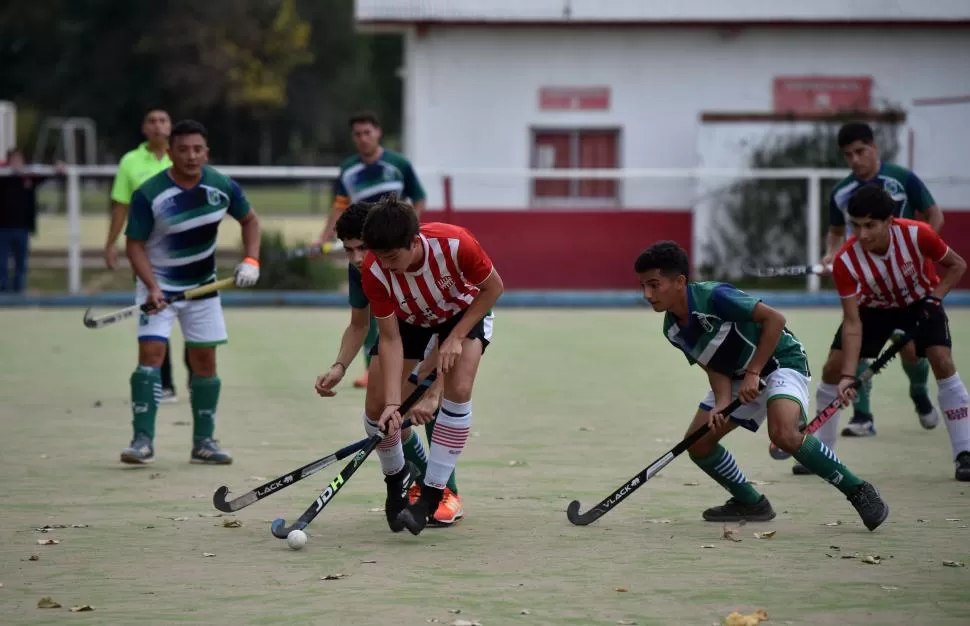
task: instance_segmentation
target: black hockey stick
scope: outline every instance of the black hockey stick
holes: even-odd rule
[[[812,265],[802,264],[804,265],[758,267],[746,262],[742,267],[743,274],[753,277],[762,278],[791,277],[804,276],[812,274],[821,274],[826,270],[826,266],[820,264]],[[831,271],[831,266],[828,266],[827,270]]]
[[[272,534],[277,538],[284,539],[294,530],[304,530],[340,490],[363,463],[384,437],[383,433],[379,432],[366,440],[364,445],[344,468],[329,484],[326,488],[292,526],[287,526],[284,519],[278,518],[273,521],[271,527]],[[398,409],[402,416],[406,415],[418,401],[434,380],[434,369],[411,394]]]
[[[155,307],[147,303],[134,305],[97,317],[92,315],[92,308],[88,308],[85,312],[83,319],[84,326],[93,329],[100,328],[126,319],[143,312],[148,313]],[[234,277],[230,277],[173,295],[165,300],[169,304],[185,300],[189,300],[203,296],[218,290],[232,287],[235,282]]]
[[[663,455],[648,466],[605,499],[595,506],[584,513],[580,513],[581,502],[574,500],[567,507],[567,518],[572,524],[584,526],[592,523],[614,508],[615,505],[642,486],[677,457],[711,431],[709,424],[705,423]],[[728,416],[738,409],[743,402],[737,397],[722,410],[722,414]],[[764,389],[764,380],[758,388]]]
[[[213,504],[216,509],[225,512],[235,512],[252,504],[322,470],[332,464],[364,449],[371,438],[365,438],[348,445],[329,455],[316,460],[292,471],[285,475],[269,481],[238,497],[228,501],[226,497],[230,492],[229,486],[220,486],[213,495]],[[402,424],[402,429],[411,426],[410,420],[405,420]]]
[[[912,339],[907,333],[896,333],[891,339],[891,345],[858,376],[851,386],[857,390],[869,381],[885,367],[905,346]],[[808,424],[800,427],[800,431],[806,434],[813,434],[819,430],[838,412],[843,408],[840,398],[836,398],[821,410],[817,414]],[[776,460],[785,460],[791,457],[788,452],[777,447],[774,443],[769,443],[769,455]]]

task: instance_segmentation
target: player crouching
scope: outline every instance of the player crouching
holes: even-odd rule
[[[770,440],[845,494],[869,530],[875,530],[890,513],[875,487],[857,477],[817,438],[799,432],[799,425],[807,416],[810,377],[807,356],[800,341],[786,328],[784,315],[725,282],[690,282],[688,254],[674,242],[664,241],[653,245],[639,255],[634,265],[646,298],[657,312],[664,312],[663,333],[670,343],[683,352],[690,364],[699,364],[707,373],[711,389],[700,404],[688,433],[709,422],[713,430],[687,450],[692,460],[733,496],[723,505],[703,511],[704,520],[716,522],[767,521],[776,517],[769,501],[749,483],[731,454],[718,442],[739,425],[756,432],[766,417]],[[736,396],[745,404],[728,418],[719,413],[718,407],[726,407]],[[767,382],[764,391],[759,390],[760,380]]]
[[[918,221],[893,217],[897,205],[881,187],[867,186],[856,192],[848,203],[848,213],[856,235],[849,239],[836,256],[833,266],[833,278],[842,300],[841,351],[833,351],[828,360],[842,371],[836,392],[846,404],[856,393],[850,386],[860,358],[874,358],[896,329],[904,330],[912,336],[918,357],[927,357],[937,382],[939,403],[951,441],[956,481],[970,481],[970,396],[953,363],[951,337],[942,300],[966,272],[966,263],[929,225]],[[936,273],[935,262],[945,269],[942,280]],[[823,383],[832,389],[835,381],[823,375]],[[830,421],[832,432],[837,428],[837,414]]]
[[[386,514],[391,531],[398,532],[406,527],[412,534],[420,534],[441,502],[447,482],[468,439],[472,414],[472,390],[480,360],[491,338],[492,318],[489,312],[504,290],[502,280],[479,243],[465,228],[433,222],[420,226],[414,209],[391,195],[378,203],[370,210],[363,227],[363,243],[369,251],[362,267],[363,288],[379,326],[377,368],[372,361],[371,378],[382,382],[384,407],[378,420],[367,419],[364,426],[369,435],[386,428],[387,435],[377,449],[387,485]],[[443,398],[430,444],[430,453],[419,499],[411,505],[402,493],[402,481],[408,474],[400,437],[401,388],[406,376],[421,359],[431,338],[436,336],[439,348],[438,375],[443,378]],[[370,384],[368,396],[376,385]]]

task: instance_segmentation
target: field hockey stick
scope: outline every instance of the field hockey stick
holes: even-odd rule
[[[92,315],[93,307],[86,310],[83,320],[84,326],[91,329],[101,328],[131,317],[142,312],[148,313],[154,310],[154,305],[147,303],[133,305],[117,311],[97,317]],[[235,283],[235,277],[230,277],[173,295],[165,299],[166,303],[170,304],[185,300],[192,300],[222,289],[232,287]]]
[[[897,333],[891,339],[891,345],[858,376],[852,383],[852,388],[857,390],[867,383],[887,365],[903,348],[912,339],[907,333]],[[823,427],[831,418],[843,408],[841,400],[838,397],[816,414],[814,419],[806,425],[800,426],[800,432],[807,434],[813,434]],[[769,444],[769,455],[776,460],[786,460],[791,457],[789,453],[777,447],[773,442]]]
[[[292,526],[287,526],[284,519],[278,518],[272,522],[271,531],[274,536],[285,540],[291,531],[305,529],[341,489],[373,451],[384,437],[383,433],[379,432],[365,440],[364,445],[344,468],[329,484],[326,488]],[[410,395],[399,408],[399,412],[403,416],[407,414],[431,385],[434,379],[430,373]]]
[[[324,256],[332,252],[338,252],[344,250],[343,242],[339,240],[335,242],[327,242],[323,243],[318,246],[310,246],[288,250],[285,254],[285,258],[289,260],[307,257]]]
[[[231,492],[228,486],[220,486],[213,495],[213,504],[216,509],[225,512],[235,512],[298,482],[303,479],[313,475],[332,464],[364,449],[371,438],[365,438],[348,445],[329,455],[316,460],[275,479],[271,480],[232,500],[227,500],[226,496]],[[412,426],[410,420],[405,420],[402,424],[402,429]]]
[[[773,267],[757,267],[751,264],[746,264],[742,266],[742,272],[748,276],[759,278],[792,277],[804,276],[814,274],[821,274],[826,271],[832,271],[832,265],[825,266],[820,264],[808,265],[777,266]]]
[[[594,507],[580,514],[581,503],[575,499],[568,505],[566,513],[571,524],[584,526],[591,524],[613,509],[615,505],[642,486],[678,456],[708,434],[711,429],[709,424],[705,423],[623,485]],[[724,415],[729,416],[743,405],[741,398],[736,398],[720,412]],[[759,382],[759,390],[764,389],[765,384],[763,380]]]

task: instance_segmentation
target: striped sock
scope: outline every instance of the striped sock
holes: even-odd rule
[[[401,443],[400,430],[391,435],[384,437],[378,445],[376,451],[381,464],[382,470],[385,475],[391,475],[396,474],[404,468],[405,463],[405,459],[403,447]],[[366,432],[368,436],[373,436],[379,431],[376,420],[372,420],[364,414],[363,418]]]
[[[718,445],[713,453],[705,457],[696,458],[692,456],[692,460],[706,473],[722,486],[729,491],[734,498],[743,504],[756,504],[761,498],[761,494],[748,483],[744,474],[738,466],[733,456],[722,445]]]
[[[797,461],[834,486],[847,495],[863,482],[842,464],[834,452],[821,441],[812,435],[806,435],[801,446],[794,456]]]
[[[430,445],[430,455],[427,472],[423,482],[430,487],[444,489],[469,436],[472,413],[472,402],[457,403],[447,399],[443,399],[440,411],[436,420]]]

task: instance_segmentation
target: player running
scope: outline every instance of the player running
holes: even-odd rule
[[[372,412],[365,418],[365,429],[370,436],[384,428],[388,434],[377,448],[388,489],[386,512],[391,531],[398,532],[405,528],[419,535],[442,500],[448,480],[467,441],[472,417],[472,391],[480,360],[492,337],[491,309],[504,290],[501,278],[478,241],[464,228],[435,222],[420,226],[414,209],[391,196],[374,205],[365,222],[361,239],[369,251],[362,266],[362,285],[380,329],[379,342],[372,352],[380,357],[371,363],[372,382],[368,388],[367,407],[383,406],[377,420]],[[431,438],[427,472],[423,475],[420,497],[412,504],[402,497],[401,481],[408,476],[399,433],[400,422],[401,386],[405,376],[424,355],[425,347],[434,336],[439,345],[438,374],[443,380],[443,395],[440,412]]]
[[[842,301],[843,321],[840,329],[841,345],[830,354],[826,371],[831,371],[833,364],[841,366],[840,380],[822,377],[825,384],[836,387],[838,396],[847,403],[855,393],[849,388],[860,358],[875,358],[896,328],[911,334],[917,355],[927,358],[937,381],[939,402],[951,441],[956,481],[970,481],[970,397],[952,359],[951,338],[942,300],[964,274],[967,264],[928,224],[895,216],[898,207],[893,197],[879,187],[864,186],[855,193],[848,203],[848,212],[855,233],[835,256],[833,277]],[[935,262],[945,268],[942,279],[936,275]]]
[[[910,219],[924,218],[936,233],[940,233],[944,220],[943,213],[922,181],[912,172],[900,166],[881,162],[873,131],[868,124],[855,122],[843,125],[839,131],[837,141],[852,173],[837,184],[830,197],[829,224],[826,253],[822,261],[824,267],[830,267],[834,257],[846,240],[847,205],[854,193],[864,185],[875,184],[885,189],[895,202],[895,216]],[[925,358],[918,358],[911,343],[901,353],[902,366],[910,382],[910,393],[920,424],[927,429],[935,428],[939,420],[939,416],[930,399],[927,386],[929,373],[929,364]],[[870,406],[870,384],[858,392],[854,407],[854,416],[842,432],[843,436],[874,436],[876,432]],[[817,407],[826,406],[834,397],[834,388],[822,384],[817,391]],[[834,448],[837,431],[820,431],[819,435],[827,445]],[[838,335],[832,345],[832,350],[838,350],[840,346]],[[861,362],[859,366],[860,373],[869,363]]]
[[[353,203],[343,211],[336,223],[336,236],[343,244],[348,260],[349,303],[351,308],[351,319],[342,336],[337,356],[329,370],[316,379],[315,390],[322,397],[331,397],[337,394],[333,390],[345,376],[348,366],[363,346],[371,319],[370,304],[363,290],[360,270],[366,254],[362,239],[363,224],[372,205],[365,203]],[[428,522],[431,526],[448,527],[463,518],[463,508],[456,483],[455,472],[452,471],[440,503]],[[408,416],[415,425],[424,424],[428,440],[432,440],[435,420],[440,404],[443,378],[437,378]],[[427,455],[421,439],[412,428],[402,429],[401,436],[405,459],[413,465],[420,476],[427,472]],[[436,345],[433,339],[428,345],[419,371],[412,372],[401,394],[410,395],[420,380],[432,372],[437,363]],[[367,399],[378,404],[365,405],[364,415],[380,415],[382,409],[380,387],[382,381],[376,376],[373,383],[378,386],[378,393],[368,394]],[[415,482],[410,486],[409,501],[415,502],[420,494],[420,485]]]
[[[230,464],[233,458],[213,440],[221,382],[216,372],[215,346],[228,342],[219,294],[166,306],[165,296],[215,281],[215,255],[218,226],[227,213],[241,224],[244,259],[234,268],[237,287],[252,287],[259,279],[260,225],[241,188],[233,180],[206,165],[208,158],[207,131],[201,124],[187,119],[172,127],[169,151],[173,167],[150,178],[132,194],[126,232],[128,257],[137,277],[136,300],[153,304],[154,312],[140,316],[138,331],[139,363],[130,379],[134,435],[130,445],[120,454],[123,463],[142,464],[154,461],[153,437],[161,383],[159,370],[174,321],[178,318],[191,364],[190,392],[194,426],[191,463]]]
[[[663,332],[668,341],[684,353],[690,364],[700,364],[707,374],[711,388],[698,409],[687,432],[693,432],[707,422],[714,429],[687,450],[693,462],[731,494],[726,504],[704,510],[703,519],[714,522],[767,521],[776,517],[771,505],[748,481],[733,457],[718,441],[738,426],[756,432],[767,417],[769,439],[844,494],[869,530],[874,530],[888,517],[889,509],[874,486],[856,477],[818,438],[798,432],[809,405],[810,374],[807,356],[800,341],[786,328],[784,315],[727,283],[689,281],[689,260],[686,252],[674,242],[662,241],[647,248],[635,261],[634,269],[639,276],[644,296],[657,312],[665,312]],[[718,408],[726,407],[736,396],[745,403],[728,418],[720,414]],[[763,379],[767,386],[759,392],[759,382]]]
[[[332,208],[319,240],[313,244],[318,249],[333,237],[336,223],[342,212],[352,203],[363,201],[375,202],[389,193],[394,193],[400,198],[410,200],[419,218],[425,207],[426,194],[410,163],[403,155],[383,148],[380,142],[382,135],[379,119],[373,113],[363,112],[350,117],[349,124],[357,153],[341,163],[335,190]],[[371,358],[370,352],[377,340],[377,323],[371,318],[368,334],[365,339],[365,363],[369,366]],[[367,388],[367,371],[353,383],[356,388]]]

